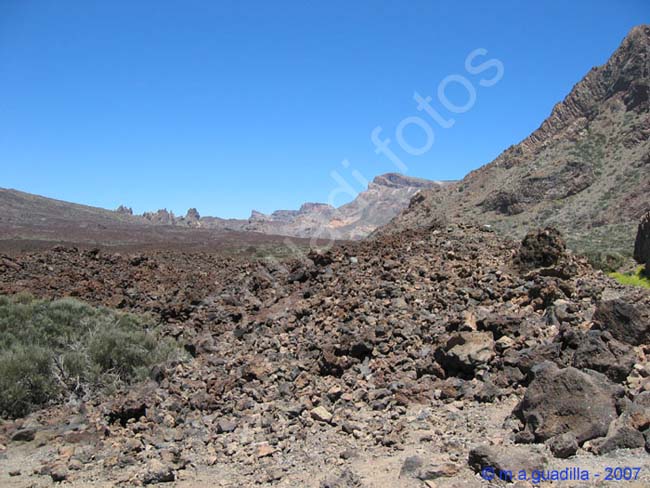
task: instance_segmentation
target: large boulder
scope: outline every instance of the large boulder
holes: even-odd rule
[[[604,374],[611,380],[617,383],[622,383],[631,372],[636,360],[636,355],[632,346],[614,339],[609,332],[597,330],[582,332],[573,328],[563,330],[561,338],[563,362],[579,369],[591,369]]]
[[[621,299],[616,299],[598,302],[593,318],[596,327],[602,330],[609,331],[614,338],[622,342],[636,346],[645,343],[650,342],[650,310],[640,303],[633,304]]]
[[[543,362],[532,369],[534,379],[530,384],[521,402],[513,412],[524,424],[527,436],[521,436],[541,443],[564,433],[572,433],[579,444],[591,439],[603,437],[607,434],[610,423],[617,418],[616,399],[623,395],[623,388],[610,382],[605,375],[590,370],[582,371],[572,367],[561,369],[553,362]]]
[[[646,266],[646,273],[650,275],[650,212],[648,212],[642,219],[641,223],[639,225],[636,240],[635,242],[634,257],[636,261]]]

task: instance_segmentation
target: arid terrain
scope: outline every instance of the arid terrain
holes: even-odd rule
[[[644,450],[650,421],[650,365],[646,356],[650,325],[650,296],[645,290],[625,288],[567,252],[558,236],[550,231],[533,232],[522,246],[503,239],[487,229],[453,225],[336,247],[283,265],[207,253],[149,252],[130,255],[59,248],[1,260],[0,294],[30,291],[48,299],[72,295],[88,302],[158,316],[167,335],[176,338],[191,353],[186,359],[157,367],[148,381],[118,396],[82,398],[2,424],[2,486],[47,486],[55,479],[79,485],[129,486],[173,481],[183,486],[489,486],[475,473],[485,465],[511,470],[577,466],[594,471],[613,465],[643,468],[635,486],[647,486],[650,461]]]
[[[445,184],[390,174],[377,177],[356,200],[338,209],[321,204],[306,204],[299,210],[254,215],[244,223],[200,216],[194,209],[180,220],[165,210],[137,217],[126,207],[111,211],[67,203],[9,190],[0,191],[0,347],[0,364],[26,390],[49,393],[25,400],[20,387],[3,390],[4,419],[0,421],[0,487],[79,486],[169,486],[381,488],[650,486],[650,290],[643,287],[650,264],[649,166],[650,158],[650,26],[635,27],[605,66],[592,69],[533,135],[457,183]],[[11,340],[36,347],[22,332],[33,327],[59,349],[22,378]],[[584,253],[618,253],[635,259],[640,286],[625,285],[593,267]],[[165,360],[148,366],[140,381],[111,356],[143,358],[131,336],[158,353],[157,346],[174,345]],[[89,330],[87,337],[98,369],[86,378],[73,368],[88,358],[75,329]],[[100,342],[102,333],[83,316],[71,321],[65,309],[90,312],[117,335]],[[341,229],[341,241],[307,239],[319,227]],[[108,376],[116,378],[110,389],[99,382]],[[57,384],[41,384],[49,373]]]

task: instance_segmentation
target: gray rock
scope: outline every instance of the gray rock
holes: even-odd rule
[[[28,442],[34,440],[36,434],[36,430],[31,428],[26,428],[16,431],[11,438],[12,441],[24,442]]]
[[[645,439],[643,434],[630,426],[624,421],[616,421],[611,424],[606,437],[594,440],[591,444],[591,448],[595,454],[603,454],[620,449],[632,449],[645,447]]]
[[[547,460],[545,456],[533,448],[518,446],[495,446],[481,445],[472,448],[469,453],[468,464],[476,472],[487,476],[486,480],[492,474],[494,474],[494,479],[500,479],[505,481],[514,480],[519,470],[525,470],[528,474],[534,470],[541,470],[545,467]]]
[[[543,442],[563,433],[573,433],[579,445],[590,439],[606,436],[609,424],[617,418],[616,398],[622,396],[623,388],[612,383],[602,374],[588,370],[584,372],[572,367],[561,369],[551,362],[545,362],[533,368],[534,379],[529,386],[521,402],[515,409],[514,414],[524,423],[526,431],[532,433],[536,441]]]
[[[593,316],[593,320],[598,328],[609,331],[613,337],[620,341],[636,346],[650,342],[650,311],[638,304],[632,304],[620,299],[604,301],[599,302]]]
[[[547,444],[554,457],[564,459],[568,458],[576,454],[579,446],[575,437],[572,433],[564,433],[556,436],[548,440]]]
[[[142,479],[143,484],[147,485],[150,484],[171,482],[175,481],[176,477],[174,469],[170,466],[156,459],[152,459],[147,465],[146,470]]]
[[[632,347],[613,338],[610,333],[597,330],[592,330],[584,334],[572,331],[563,336],[563,351],[573,353],[569,363],[579,369],[590,369],[603,373],[614,382],[622,383],[630,373],[636,361],[636,355]]]
[[[216,428],[218,434],[227,433],[233,432],[236,429],[237,425],[234,421],[226,419],[222,419],[217,422]]]
[[[327,423],[331,422],[333,415],[326,409],[322,405],[311,410],[311,417],[315,420],[322,422]]]
[[[444,348],[441,348],[436,351],[436,359],[448,374],[454,374],[459,373],[467,375],[472,375],[477,367],[490,361],[495,356],[493,335],[489,332],[459,332],[451,337],[447,342]]]

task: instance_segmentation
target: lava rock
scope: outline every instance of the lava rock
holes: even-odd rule
[[[593,440],[591,443],[591,448],[594,453],[600,455],[619,449],[631,449],[640,448],[645,446],[645,439],[642,433],[626,424],[625,421],[615,421],[610,425],[606,437]]]
[[[322,422],[326,423],[330,423],[333,417],[331,413],[326,409],[322,405],[311,410],[311,417],[316,420]]]
[[[36,434],[36,430],[32,428],[24,428],[26,429],[21,429],[17,431],[12,435],[11,440],[19,442],[29,442],[34,440]]]
[[[507,481],[516,479],[517,473],[521,470],[525,470],[528,474],[535,470],[542,470],[545,466],[547,462],[547,458],[539,452],[531,448],[527,448],[520,446],[495,446],[481,445],[472,448],[469,453],[468,465],[478,473],[493,473],[496,479]]]
[[[562,337],[563,353],[567,359],[567,363],[579,369],[589,369],[603,373],[614,382],[621,383],[627,378],[634,366],[636,359],[636,355],[632,347],[613,338],[610,333],[597,330],[592,330],[585,333],[581,333],[570,328]]]
[[[565,459],[575,455],[579,447],[575,436],[571,433],[565,433],[556,436],[548,440],[547,445],[555,458]]]
[[[494,342],[492,334],[488,332],[459,332],[451,337],[447,342],[444,348],[439,348],[436,352],[436,359],[450,376],[459,373],[472,376],[477,367],[490,361],[495,356],[494,347]]]
[[[142,482],[146,485],[151,484],[171,482],[175,481],[176,477],[174,469],[170,466],[165,464],[159,460],[153,459],[147,464],[145,473],[142,478]]]
[[[616,299],[599,302],[593,316],[593,320],[598,328],[608,331],[618,340],[636,346],[645,343],[650,342],[650,327],[649,312],[645,307],[629,303],[621,299]]]
[[[563,433],[572,433],[579,444],[594,438],[605,436],[609,425],[617,417],[616,398],[622,396],[624,389],[612,383],[602,374],[588,370],[584,372],[572,367],[561,369],[553,363],[545,362],[533,368],[534,379],[530,384],[522,400],[513,412],[524,424],[527,431],[532,434],[536,441],[543,442]]]
[[[557,264],[566,252],[566,244],[560,233],[557,229],[550,227],[529,232],[522,241],[518,254],[515,259],[516,263],[523,269],[530,269],[542,267],[549,267]]]

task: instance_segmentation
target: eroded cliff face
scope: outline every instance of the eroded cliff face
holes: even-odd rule
[[[448,188],[424,190],[399,217],[381,232],[389,232],[407,227],[425,227],[442,218],[488,224],[508,235],[520,238],[531,226],[553,225],[564,231],[572,247],[581,251],[610,250],[631,253],[638,221],[650,208],[647,190],[650,186],[650,25],[634,27],[605,65],[592,69],[552,111],[538,129],[518,144],[510,147],[490,163],[468,174],[463,180]]]

